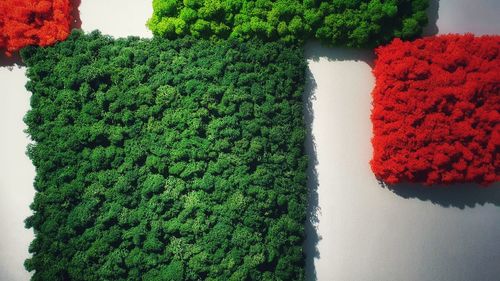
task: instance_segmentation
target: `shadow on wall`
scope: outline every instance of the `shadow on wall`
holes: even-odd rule
[[[304,101],[304,120],[307,132],[305,147],[306,153],[308,157],[307,182],[308,192],[307,220],[305,225],[306,237],[304,245],[304,250],[306,257],[306,280],[316,280],[316,273],[314,263],[314,259],[320,257],[319,251],[317,245],[321,237],[319,237],[317,230],[317,226],[319,222],[318,214],[320,213],[318,194],[318,177],[316,167],[318,164],[315,140],[312,134],[312,125],[314,117],[313,106],[313,102],[315,98],[316,83],[310,70],[306,69],[306,76],[305,93],[303,97]]]
[[[413,183],[403,183],[389,186],[383,183],[380,183],[383,187],[388,189],[399,196],[408,199],[418,199],[422,201],[429,201],[435,204],[445,207],[453,207],[463,209],[467,207],[472,208],[478,205],[483,205],[489,203],[500,207],[500,182],[498,182],[486,187],[476,184],[459,184],[445,185],[425,186],[421,184]]]
[[[438,34],[439,30],[437,25],[437,21],[439,17],[439,0],[429,0],[429,6],[427,10],[428,21],[428,25],[423,29],[423,36],[432,36]]]
[[[81,0],[72,0],[72,5],[73,9],[71,15],[73,20],[71,24],[71,30],[74,29],[81,29],[82,23],[80,16],[80,8]]]
[[[318,41],[310,41],[305,45],[306,59],[311,61],[318,62],[322,58],[330,62],[341,61],[361,61],[367,63],[372,69],[374,65],[375,54],[373,52],[366,49],[356,49],[341,47],[329,47],[322,44]],[[306,90],[309,90],[306,86]]]
[[[18,68],[24,65],[21,58],[19,54],[19,52],[15,52],[11,57],[7,57],[7,56],[3,54],[3,50],[0,49],[0,67],[6,67],[10,70],[12,70],[17,66]],[[82,23],[80,16],[80,12],[79,9],[81,2],[81,0],[71,0],[73,9],[71,15],[73,19],[71,23],[70,30],[75,29],[81,29]]]
[[[11,57],[7,57],[3,52],[5,50],[0,49],[0,67],[7,67],[11,72],[17,65],[17,69],[18,68],[23,65],[24,65],[22,61],[18,52],[14,53]]]

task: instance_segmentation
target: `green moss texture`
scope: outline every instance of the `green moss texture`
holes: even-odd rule
[[[428,6],[428,0],[331,0],[327,1],[315,0],[180,0],[153,0],[154,14],[147,24],[155,35],[170,38],[176,38],[188,35],[200,38],[236,38],[240,40],[245,40],[256,37],[266,41],[302,42],[311,38],[316,38],[328,44],[352,47],[373,47],[388,42],[393,38],[412,39],[421,34],[423,26],[427,24],[426,10]]]
[[[32,208],[35,214],[26,220],[26,226],[35,229],[35,239],[29,248],[33,256],[25,262],[27,270],[34,271],[33,280],[304,280],[304,260],[302,248],[307,194],[302,94],[305,77],[305,62],[302,49],[279,43],[264,43],[255,39],[242,44],[236,40],[205,40],[188,37],[176,40],[127,38],[116,40],[96,32],[90,34],[74,31],[66,41],[47,48],[29,47],[20,52],[28,68],[27,89],[32,92],[31,109],[24,119],[34,142],[27,151],[37,170],[35,182],[36,194]]]

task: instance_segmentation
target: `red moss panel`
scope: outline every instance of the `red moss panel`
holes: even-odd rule
[[[8,57],[14,52],[28,45],[36,45],[45,46],[53,44],[58,41],[66,39],[69,34],[71,25],[71,13],[72,9],[70,0],[0,0],[0,48]]]
[[[377,178],[389,184],[404,182],[422,182],[426,184],[442,184],[464,182],[474,182],[486,184],[500,180],[500,36],[487,36],[477,37],[469,35],[446,35],[435,37],[429,37],[406,43],[396,38],[391,44],[376,49],[377,58],[373,72],[376,78],[376,85],[372,93],[373,101],[372,119],[374,135],[372,141],[374,151],[371,167]]]

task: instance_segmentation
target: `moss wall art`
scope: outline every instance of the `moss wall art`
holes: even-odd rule
[[[389,42],[394,37],[409,39],[419,36],[427,22],[426,10],[428,6],[428,0],[391,0],[387,1],[375,0],[334,0],[330,1],[308,0],[243,0],[214,0],[210,1],[200,0],[153,0],[154,14],[148,22],[148,26],[157,37],[176,38],[188,35],[200,38],[235,38],[242,40],[257,37],[266,41],[303,42],[308,39],[318,39],[327,44],[354,47],[374,47],[380,44]]]
[[[58,41],[64,40],[69,35],[72,22],[72,13],[73,9],[78,7],[73,7],[76,1],[68,0],[2,0],[0,3],[0,51],[5,53],[8,56],[22,48],[31,45],[35,45],[46,46],[51,45]]]
[[[498,152],[500,147],[500,36],[487,36],[477,37],[469,35],[447,35],[432,37],[406,42],[396,39],[390,44],[377,49],[378,56],[373,73],[377,79],[373,95],[374,106],[372,116],[374,135],[373,141],[374,153],[371,165],[376,177],[391,184],[407,181],[434,184],[465,182],[474,182],[486,184],[500,180],[500,156]]]
[[[104,280],[305,280],[304,244],[307,201],[304,108],[303,99],[307,66],[303,43],[317,39],[326,45],[374,49],[378,56],[373,72],[376,78],[372,113],[374,154],[371,166],[376,178],[389,184],[408,182],[435,184],[463,182],[491,183],[499,180],[500,114],[500,89],[499,36],[448,35],[418,39],[427,21],[428,0],[243,0],[152,0],[153,14],[147,24],[154,34],[154,39],[127,38],[115,39],[98,32],[70,31],[72,4],[69,0],[0,1],[0,49],[9,56],[18,49],[27,68],[27,89],[32,93],[31,107],[25,119],[32,142],[27,153],[36,168],[33,215],[26,219],[26,227],[34,229],[35,237],[29,249],[32,256],[24,262],[34,281],[57,280],[99,281]],[[11,13],[5,12],[14,1],[17,6]]]
[[[25,222],[35,230],[36,237],[30,247],[33,257],[26,261],[27,270],[34,271],[33,280],[142,280],[302,280],[304,276],[303,244],[306,203],[306,158],[303,146],[305,136],[302,99],[305,65],[302,49],[254,40],[242,43],[233,40],[216,42],[188,37],[176,40],[128,38],[115,40],[96,32],[87,35],[75,30],[66,41],[49,48],[28,47],[21,54],[28,67],[28,89],[32,92],[31,109],[25,119],[34,144],[27,150],[37,170],[35,185],[37,192],[32,207],[34,215]]]

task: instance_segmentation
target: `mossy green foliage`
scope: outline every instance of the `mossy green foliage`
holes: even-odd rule
[[[422,28],[427,22],[426,8],[428,7],[428,0],[291,0],[153,0],[153,16],[148,22],[149,27],[155,35],[170,38],[175,38],[190,35],[201,38],[237,38],[243,40],[255,37],[268,41],[280,40],[286,42],[301,42],[310,38],[315,38],[329,44],[353,47],[372,47],[388,42],[395,37],[406,39],[411,39],[421,34]]]
[[[67,40],[49,48],[27,47],[21,54],[28,67],[28,89],[32,92],[31,109],[24,119],[34,143],[27,151],[36,168],[34,215],[26,220],[27,227],[34,228],[35,238],[29,249],[34,256],[26,261],[26,268],[34,273],[32,280],[300,280],[305,277],[302,248],[307,194],[302,94],[305,77],[305,62],[302,49],[275,43],[200,40],[192,38],[174,40],[129,38],[115,40],[95,32],[87,35],[75,30]]]

